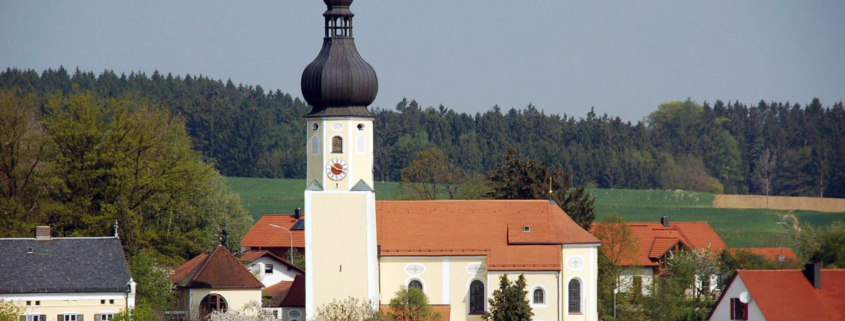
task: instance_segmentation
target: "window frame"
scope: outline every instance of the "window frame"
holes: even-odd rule
[[[47,321],[46,315],[44,315],[40,313],[29,313],[25,315],[25,321]],[[43,318],[41,317],[44,316]]]
[[[406,288],[409,289],[413,287],[412,284],[415,282],[419,284],[420,286],[417,288],[424,293],[425,293],[425,286],[421,279],[415,278],[413,278],[408,281],[406,285]]]
[[[539,285],[532,287],[531,295],[530,304],[533,307],[546,307],[547,305],[546,303],[548,300],[546,293],[547,292],[545,288]],[[541,298],[539,298],[543,301],[537,302],[537,295],[538,291],[539,291]]]
[[[748,303],[742,303],[738,296],[730,299],[730,320],[748,320]],[[737,316],[737,311],[743,311],[743,315],[738,317]]]
[[[467,305],[469,315],[479,315],[483,314],[486,310],[486,285],[481,279],[473,278],[469,283],[468,289],[468,293],[469,301]],[[481,293],[477,294],[480,295],[480,298],[473,297],[473,287],[476,283],[481,285]],[[478,306],[476,305],[480,302],[480,311],[474,310],[473,308]],[[479,302],[475,302],[474,298]]]
[[[578,277],[571,277],[567,283],[566,291],[567,295],[566,306],[567,304],[567,314],[572,315],[583,315],[584,295],[583,280]],[[573,282],[577,282],[577,291],[574,291],[577,295],[577,300],[573,300],[573,289],[572,288]],[[573,302],[576,302],[578,305],[576,311],[573,311]]]
[[[273,274],[274,272],[274,268],[273,264],[265,264],[264,269],[264,273],[267,274]]]
[[[62,314],[63,318],[63,321],[77,321],[79,320],[78,315],[80,314],[73,312],[75,313],[64,313]]]
[[[344,154],[344,139],[342,136],[338,135],[334,135],[331,139],[331,154]],[[336,146],[336,141],[340,144],[336,147],[339,147],[339,151],[335,148]]]

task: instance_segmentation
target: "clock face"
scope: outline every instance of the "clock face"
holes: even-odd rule
[[[326,173],[329,178],[336,181],[342,180],[347,175],[348,167],[344,160],[336,158],[329,161],[326,166]]]

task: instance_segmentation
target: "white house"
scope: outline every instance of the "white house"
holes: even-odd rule
[[[35,321],[56,320],[60,321],[111,320],[115,314],[135,306],[136,283],[132,280],[120,241],[117,236],[105,237],[72,237],[52,238],[49,226],[38,226],[36,230],[36,238],[0,238],[0,300],[10,302],[20,307],[22,313],[20,321]]]
[[[837,269],[821,270],[821,264],[807,264],[805,270],[738,270],[722,294],[707,319],[716,321],[729,320],[766,320],[770,321],[785,320],[816,320],[845,321],[845,269]]]
[[[305,271],[282,258],[268,251],[263,250],[261,251],[247,251],[241,254],[239,260],[247,266],[267,288],[277,284],[282,281],[289,282],[293,282],[296,276],[305,274]]]

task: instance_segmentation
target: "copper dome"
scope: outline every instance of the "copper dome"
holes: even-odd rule
[[[304,69],[301,80],[301,87],[304,98],[314,109],[305,117],[328,116],[358,116],[373,117],[367,108],[375,99],[378,91],[378,81],[374,69],[361,57],[356,48],[352,34],[352,20],[353,14],[347,8],[354,0],[323,0],[328,9],[323,15],[325,19],[325,36],[322,48],[319,55]]]

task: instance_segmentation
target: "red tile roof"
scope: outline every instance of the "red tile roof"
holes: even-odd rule
[[[281,307],[305,307],[305,298],[306,294],[305,287],[305,275],[297,275],[294,280],[288,292],[288,293],[278,306]]]
[[[262,288],[263,284],[243,265],[226,248],[221,245],[216,248],[209,254],[202,254],[191,260],[176,268],[174,272],[168,279],[178,287],[195,288]]]
[[[737,273],[748,289],[753,300],[761,310],[767,320],[771,321],[790,320],[816,320],[845,321],[845,269],[821,269],[821,289],[814,289],[812,285],[804,275],[802,270],[738,270]]]
[[[756,255],[760,255],[765,257],[766,259],[776,261],[779,255],[784,255],[785,260],[799,260],[797,256],[794,251],[790,248],[731,248],[730,250],[731,254],[735,255],[739,251],[745,251]]]
[[[265,303],[264,307],[279,307],[281,303],[287,296],[294,282],[292,281],[281,281],[265,289],[263,294],[270,297],[269,301]]]
[[[242,240],[242,245],[246,247],[259,248],[274,247],[291,248],[291,237],[292,235],[294,248],[305,248],[304,235],[304,230],[290,230],[296,222],[292,215],[272,215],[268,214],[261,217],[247,233]],[[270,224],[280,226],[288,229],[291,233],[279,228],[271,226]]]
[[[545,200],[485,200],[471,201],[377,201],[378,239],[382,256],[432,256],[447,255],[468,256],[487,255],[488,270],[560,270],[561,243],[579,244],[600,243],[597,239],[579,226],[556,205],[551,205]],[[524,232],[526,225],[530,231]]]
[[[699,250],[710,248],[714,253],[718,253],[727,247],[707,222],[671,222],[669,227],[665,227],[659,222],[633,222],[627,224],[636,238],[637,250],[631,257],[623,258],[620,264],[624,266],[659,266],[658,258],[678,242],[685,247]],[[600,223],[594,223],[591,230],[595,232]]]
[[[450,201],[377,201],[376,206],[378,225],[378,239],[382,256],[439,256],[444,255],[467,256],[488,256],[488,270],[560,270],[560,243],[576,244],[599,243],[597,239],[579,226],[557,206],[551,205],[545,200],[454,200]],[[285,232],[268,224],[290,227],[296,222],[290,215],[264,215],[244,237],[243,245],[251,247],[286,247],[291,243]],[[294,247],[304,247],[304,231],[293,231]],[[524,232],[526,225],[531,231]]]
[[[282,258],[268,251],[256,251],[250,250],[242,253],[238,260],[245,264],[253,261],[264,256],[268,256],[286,265],[289,269],[293,269],[299,272],[304,274],[305,271]]]

